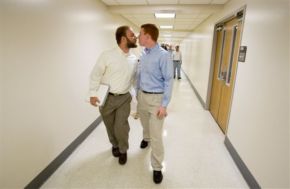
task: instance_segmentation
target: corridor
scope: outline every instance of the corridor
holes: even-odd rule
[[[162,188],[178,189],[213,188],[259,188],[290,189],[290,75],[290,0],[91,0],[0,0],[0,189],[29,189],[42,188],[46,189],[95,188],[109,189]],[[90,75],[102,52],[117,47],[115,31],[119,26],[130,26],[135,36],[140,34],[142,24],[154,23],[158,29],[158,44],[167,46],[171,54],[178,45],[182,56],[182,79],[174,81],[173,96],[168,108],[169,115],[166,119],[164,127],[165,158],[164,165],[164,179],[160,185],[154,185],[150,163],[150,148],[142,151],[139,146],[142,139],[142,130],[140,122],[130,117],[131,128],[129,142],[128,161],[125,166],[119,166],[118,159],[111,156],[111,146],[108,140],[104,124],[94,124],[100,121],[98,109],[88,103]],[[138,45],[133,52],[138,58],[144,47]],[[125,39],[135,37],[126,35]]]
[[[169,114],[164,125],[165,164],[164,173],[164,180],[160,186],[153,183],[152,178],[152,172],[150,164],[150,149],[141,150],[139,147],[142,136],[142,129],[139,121],[130,117],[130,138],[129,142],[130,148],[128,152],[128,162],[123,167],[118,163],[118,159],[113,157],[111,153],[111,146],[108,141],[106,131],[103,122],[92,133],[51,177],[41,188],[45,189],[54,188],[106,188],[110,189],[149,188],[169,188],[173,189],[196,188],[248,188],[248,187],[224,145],[224,135],[216,124],[209,112],[204,110],[194,93],[184,75],[182,80],[175,80],[172,100],[168,110]]]

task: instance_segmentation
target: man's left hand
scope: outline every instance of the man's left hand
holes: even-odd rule
[[[166,117],[167,115],[166,107],[159,107],[157,114],[157,117],[160,119],[162,119]]]

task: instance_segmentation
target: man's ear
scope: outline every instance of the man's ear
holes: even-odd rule
[[[147,40],[151,38],[151,37],[148,33],[146,34],[145,35]]]
[[[121,38],[121,42],[125,42],[126,38],[127,37],[123,36]]]

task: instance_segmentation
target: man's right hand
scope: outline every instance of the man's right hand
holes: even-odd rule
[[[90,104],[97,107],[100,102],[98,98],[99,97],[90,97]]]

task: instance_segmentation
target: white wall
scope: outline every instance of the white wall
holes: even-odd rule
[[[239,63],[233,100],[228,129],[228,136],[233,145],[252,173],[262,188],[268,188],[289,187],[289,43],[289,0],[232,0],[225,8],[221,14],[214,15],[203,24],[182,44],[183,48],[191,47],[187,52],[192,52],[186,57],[188,58],[185,62],[186,71],[205,101],[207,91],[209,74],[202,76],[196,73],[206,73],[205,70],[209,71],[212,39],[214,24],[234,11],[246,4],[247,6],[245,22],[242,40],[242,45],[248,46],[248,51],[245,63]]]
[[[3,95],[4,119],[1,125],[4,135],[4,150],[1,156],[5,161],[2,169],[5,173],[1,188],[21,188],[25,186],[74,140],[84,130],[94,121],[99,114],[97,110],[84,101],[88,86],[89,75],[101,51],[116,45],[114,33],[118,25],[127,24],[123,19],[114,16],[107,12],[106,8],[100,1],[92,0],[73,1],[57,0],[42,0],[38,1],[30,0],[3,0],[0,6],[3,7],[4,23],[2,30],[4,35],[0,38],[4,43],[3,87],[4,91]]]

